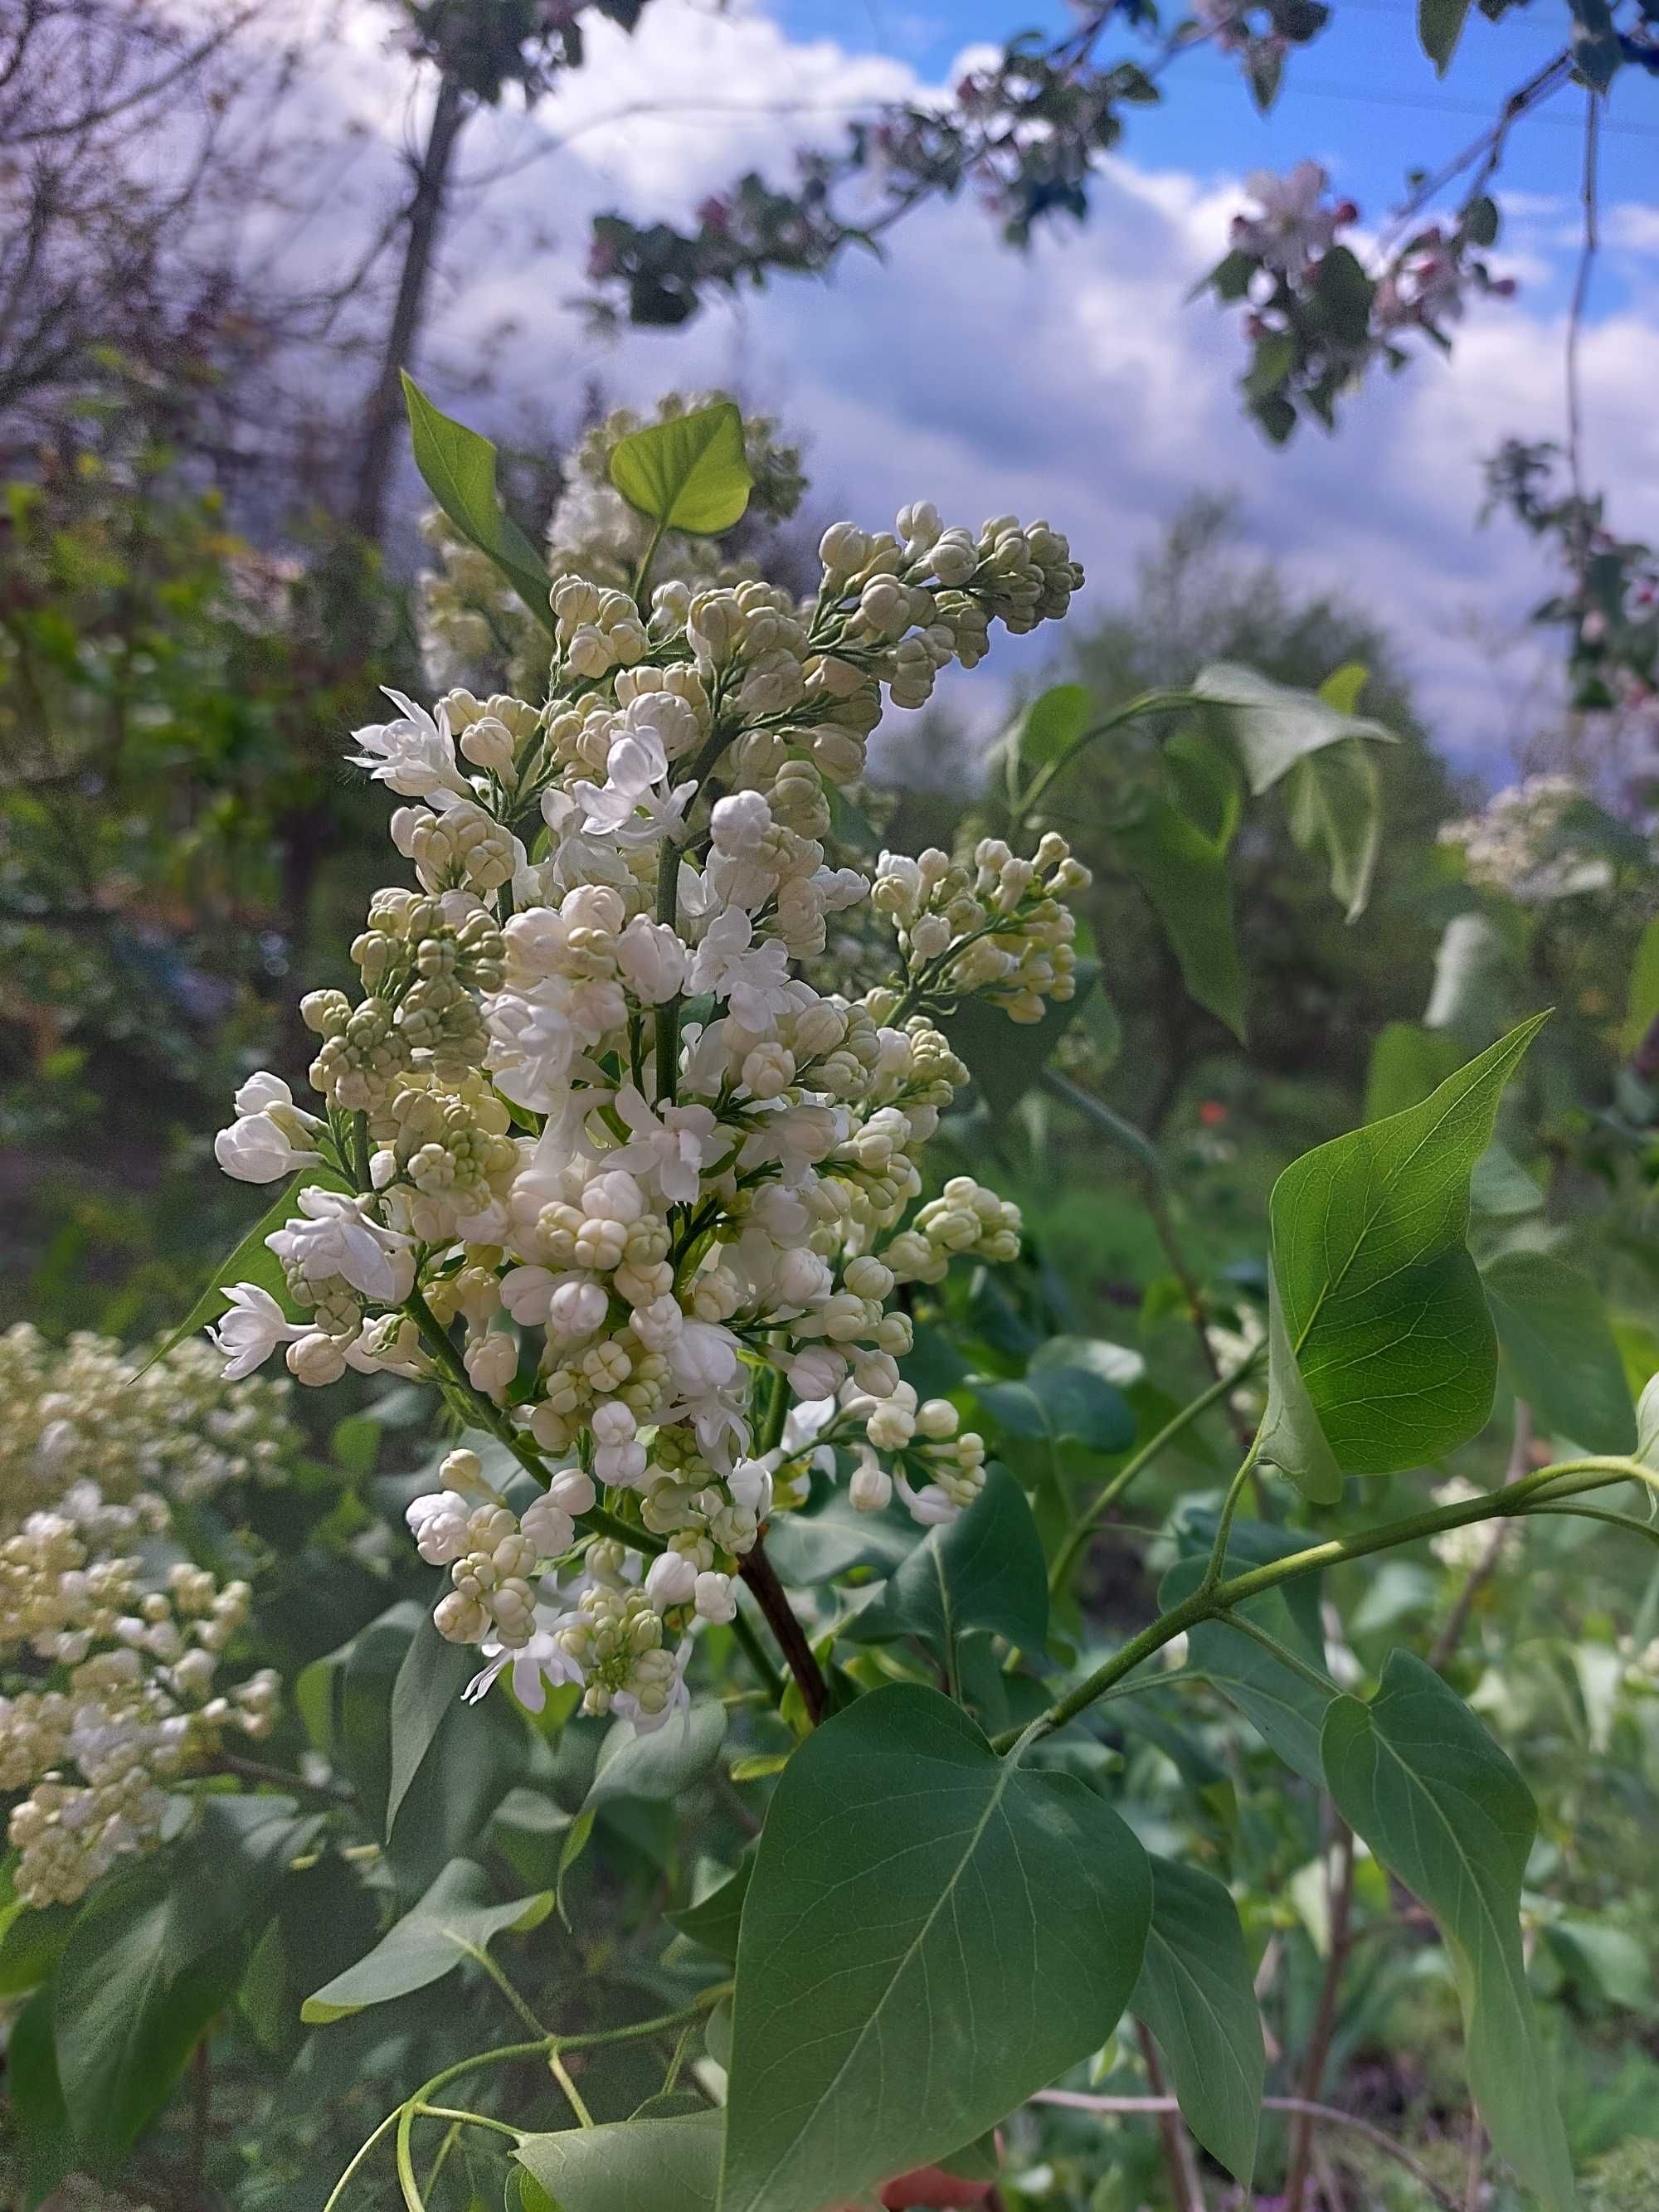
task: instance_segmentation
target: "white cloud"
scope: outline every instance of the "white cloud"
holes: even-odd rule
[[[972,195],[917,213],[890,234],[884,263],[851,254],[827,284],[786,279],[670,335],[637,331],[597,352],[578,308],[589,214],[603,205],[672,219],[745,166],[782,177],[802,137],[833,142],[849,107],[926,88],[890,54],[851,53],[828,39],[792,43],[755,0],[715,14],[687,0],[655,0],[635,37],[595,29],[589,64],[532,118],[493,118],[468,149],[470,173],[525,159],[544,140],[571,142],[502,179],[447,242],[448,286],[426,349],[432,362],[471,372],[481,332],[509,314],[516,325],[491,343],[495,405],[528,395],[570,420],[589,378],[620,397],[645,399],[668,386],[726,381],[805,433],[820,494],[868,520],[926,495],[969,522],[1003,510],[1042,514],[1070,532],[1091,574],[1086,607],[1120,597],[1139,553],[1194,489],[1237,489],[1253,537],[1310,585],[1340,587],[1395,631],[1443,742],[1463,759],[1492,754],[1508,735],[1509,714],[1468,629],[1516,627],[1550,582],[1538,550],[1501,519],[1479,531],[1480,459],[1504,434],[1561,435],[1563,319],[1534,303],[1478,307],[1448,365],[1431,353],[1350,401],[1335,439],[1304,429],[1285,453],[1271,453],[1240,414],[1235,387],[1244,355],[1236,319],[1186,295],[1224,247],[1240,189],[1115,160],[1103,169],[1089,228],[1042,239],[1027,258],[1004,250]],[[1659,535],[1659,335],[1627,300],[1583,338],[1590,473],[1612,484],[1619,526]],[[406,120],[386,94],[398,76],[366,46],[339,94],[395,149]],[[1608,210],[1609,243],[1633,254],[1659,244],[1659,208],[1629,204]],[[1547,256],[1553,205],[1538,201],[1520,226],[1528,261]]]

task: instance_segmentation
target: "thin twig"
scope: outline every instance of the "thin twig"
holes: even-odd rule
[[[1407,2170],[1446,2212],[1464,2212],[1458,2200],[1408,2150],[1372,2123],[1338,2108],[1294,2096],[1265,2096],[1261,2100],[1262,2110],[1306,2117],[1316,2123],[1340,2126],[1359,2135]],[[1179,2106],[1173,2097],[1103,2096],[1053,2089],[1036,2093],[1030,2102],[1097,2112],[1103,2117],[1143,2115],[1154,2116]]]
[[[1348,1959],[1355,1858],[1354,1832],[1326,1801],[1332,1831],[1331,1853],[1325,1863],[1328,1952],[1316,2014],[1298,2082],[1300,2102],[1312,2109],[1321,2089],[1337,2021],[1343,1974]],[[1313,2121],[1310,2109],[1295,2116],[1284,2202],[1285,2212],[1304,2212],[1311,2159]]]
[[[1583,410],[1580,371],[1580,345],[1591,276],[1599,246],[1599,143],[1601,96],[1592,88],[1587,88],[1583,162],[1581,189],[1583,235],[1565,337],[1565,374],[1567,428],[1566,457],[1575,506],[1574,561],[1582,584],[1588,556],[1589,534],[1583,466]]]
[[[1189,2138],[1176,2100],[1166,2096],[1166,2087],[1155,2042],[1144,2023],[1136,2021],[1135,2027],[1149,2083],[1155,2098],[1168,2108],[1159,2112],[1159,2125],[1176,2212],[1206,2212],[1206,2202]]]
[[[743,1559],[739,1571],[770,1627],[801,1694],[811,1722],[816,1726],[822,1718],[828,1703],[828,1690],[819,1664],[759,1537]]]

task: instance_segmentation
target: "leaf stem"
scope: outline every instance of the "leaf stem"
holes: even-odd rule
[[[1659,1477],[1637,1460],[1621,1456],[1590,1456],[1548,1467],[1494,1494],[1421,1513],[1348,1537],[1330,1540],[1193,1593],[1127,1641],[1116,1654],[1055,1703],[1034,1723],[1046,1734],[1065,1725],[1176,1636],[1291,1579],[1435,1534],[1498,1516],[1523,1514],[1532,1501],[1545,1493],[1551,1502],[1625,1480],[1640,1480],[1659,1489]],[[1008,1729],[992,1740],[995,1750],[1006,1753],[1020,1740],[1021,1731]]]
[[[549,2045],[546,2062],[581,2128],[589,2130],[595,2124],[592,2114],[580,2094],[561,2056],[558,2042],[556,2039]]]
[[[1260,1429],[1232,1479],[1223,1502],[1210,1557],[1200,1588],[1201,1592],[1212,1592],[1221,1582],[1226,1562],[1228,1540],[1240,1499],[1255,1468],[1261,1445]]]
[[[655,521],[651,536],[642,553],[635,571],[632,593],[642,619],[649,613],[648,587],[650,570],[667,531],[668,526],[666,517],[659,517]]]

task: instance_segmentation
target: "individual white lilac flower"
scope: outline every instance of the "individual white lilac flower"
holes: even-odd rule
[[[484,1000],[483,1010],[490,1040],[485,1061],[502,1094],[515,1103],[537,1112],[551,1112],[568,1101],[568,1080],[579,1040],[569,1013],[570,984],[564,977],[552,977],[528,994],[505,991]]]
[[[695,1608],[700,1618],[716,1625],[728,1624],[735,1618],[737,1611],[735,1578],[720,1571],[710,1570],[698,1573],[696,1578],[694,1598]]]
[[[694,953],[686,983],[692,994],[706,992],[727,1001],[736,1019],[746,1029],[760,1034],[797,1004],[797,989],[790,976],[788,949],[781,938],[766,938],[757,943],[752,919],[742,908],[732,907],[714,916]]]
[[[645,915],[636,915],[617,937],[617,961],[623,982],[633,996],[644,1004],[659,1005],[673,997],[683,987],[688,955],[686,947],[676,930],[668,924],[655,922]]]
[[[728,1329],[716,1323],[687,1319],[674,1336],[666,1352],[673,1377],[688,1395],[698,1397],[723,1389],[737,1375],[738,1364],[738,1342]]]
[[[851,1502],[860,1513],[883,1510],[890,1502],[893,1493],[893,1480],[873,1453],[866,1448],[860,1448],[858,1466],[850,1480],[848,1492]]]
[[[645,1575],[644,1589],[658,1613],[692,1601],[697,1586],[698,1572],[695,1561],[682,1553],[670,1551],[655,1557]]]
[[[405,1519],[421,1558],[430,1565],[448,1565],[466,1553],[471,1507],[465,1497],[452,1488],[416,1497],[405,1510]]]
[[[896,1478],[896,1488],[913,1519],[924,1527],[952,1522],[958,1517],[962,1508],[939,1483],[930,1482],[916,1490],[901,1473]]]
[[[608,756],[605,786],[580,781],[570,787],[584,813],[589,831],[605,835],[623,847],[654,843],[665,836],[680,836],[686,810],[697,787],[693,781],[667,787],[668,763],[662,741],[649,727],[625,732],[613,742]]]
[[[607,1157],[607,1164],[654,1181],[663,1197],[672,1202],[691,1203],[698,1197],[702,1168],[720,1147],[716,1119],[711,1109],[702,1105],[667,1105],[656,1110],[632,1083],[623,1085],[615,1097],[615,1108],[632,1133],[630,1140]]]
[[[386,695],[401,710],[398,718],[383,725],[364,726],[353,733],[360,750],[349,760],[403,797],[433,799],[441,808],[446,798],[472,799],[474,793],[455,763],[447,709],[440,705],[437,720],[404,695],[384,686]]]
[[[248,1116],[268,1111],[280,1106],[298,1114],[289,1084],[270,1071],[258,1070],[246,1079],[234,1093],[234,1103],[237,1116]],[[302,1120],[312,1127],[317,1126],[315,1117],[303,1115]]]
[[[523,1644],[506,1648],[492,1635],[481,1645],[489,1662],[468,1684],[462,1695],[469,1705],[479,1702],[503,1672],[510,1668],[512,1692],[520,1704],[531,1713],[540,1713],[545,1704],[547,1688],[568,1684],[579,1686],[586,1680],[580,1664],[565,1651],[551,1626],[535,1630]]]
[[[337,1275],[367,1298],[383,1304],[398,1304],[408,1295],[414,1274],[410,1237],[384,1226],[367,1213],[368,1200],[313,1186],[299,1194],[300,1217],[267,1237],[264,1242],[278,1258],[313,1280]]]
[[[236,1179],[260,1184],[278,1181],[300,1170],[319,1163],[320,1154],[313,1149],[297,1149],[291,1136],[269,1113],[258,1112],[242,1115],[216,1134],[214,1147],[216,1159],[222,1170]]]
[[[291,1342],[307,1334],[305,1327],[290,1323],[280,1305],[267,1290],[246,1281],[227,1288],[223,1293],[229,1302],[228,1310],[208,1333],[216,1347],[226,1356],[224,1379],[237,1382],[259,1368],[278,1346]]]

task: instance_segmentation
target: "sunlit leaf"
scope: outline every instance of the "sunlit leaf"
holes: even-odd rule
[[[438,410],[404,372],[402,381],[417,469],[444,513],[464,537],[496,564],[524,603],[546,628],[552,629],[548,571],[532,543],[501,507],[496,486],[496,449],[489,441]]]
[[[753,480],[745,455],[741,414],[734,403],[723,402],[655,422],[621,440],[612,451],[609,466],[611,483],[631,507],[665,527],[695,535],[715,535],[732,528],[746,511]]]
[[[1195,695],[1212,702],[1238,747],[1251,793],[1259,796],[1287,775],[1297,763],[1326,747],[1352,740],[1394,744],[1395,735],[1382,725],[1351,711],[1354,687],[1346,671],[1332,680],[1329,695],[1296,690],[1276,683],[1249,668],[1230,663],[1215,663],[1202,669],[1191,687]]]
[[[1491,1139],[1500,1091],[1545,1018],[1540,1016],[1518,1028],[1448,1079],[1422,1103],[1318,1147],[1285,1170],[1271,1194],[1273,1264],[1288,1337],[1311,1404],[1339,1466],[1346,1473],[1386,1474],[1437,1456],[1474,1435],[1490,1415],[1497,1380],[1497,1338],[1479,1273],[1467,1248],[1472,1169]]]

